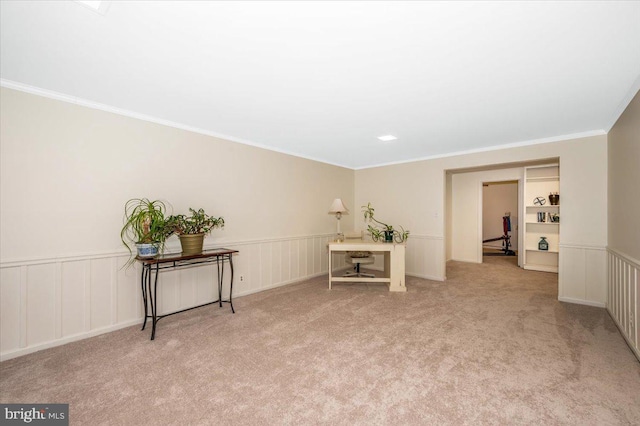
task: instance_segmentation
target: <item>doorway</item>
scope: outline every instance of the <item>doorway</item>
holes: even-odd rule
[[[516,257],[519,251],[518,225],[519,211],[519,184],[518,180],[483,182],[482,187],[482,261],[485,262],[487,256],[513,257],[509,262],[519,264]]]

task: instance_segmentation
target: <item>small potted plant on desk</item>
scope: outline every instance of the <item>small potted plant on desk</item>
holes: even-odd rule
[[[135,259],[133,248],[134,245],[137,250],[137,256],[141,258],[152,258],[162,251],[167,237],[165,225],[165,215],[167,207],[163,201],[157,200],[152,201],[146,198],[129,199],[125,204],[124,224],[121,233],[121,239],[123,243],[128,249],[130,253],[130,258],[126,266],[131,265]]]
[[[373,241],[377,242],[377,241],[381,240],[388,243],[402,243],[408,239],[409,231],[401,227],[402,231],[394,230],[393,226],[382,222],[374,218],[374,209],[369,202],[367,206],[362,206],[365,220],[373,221],[383,228],[381,229],[375,226],[368,224],[368,231],[372,237]]]
[[[203,249],[204,236],[214,229],[220,227],[224,227],[224,221],[223,217],[216,218],[206,214],[202,208],[195,210],[189,207],[190,215],[173,215],[168,218],[166,222],[166,228],[169,235],[174,233],[179,236],[181,243],[183,255],[200,254]]]

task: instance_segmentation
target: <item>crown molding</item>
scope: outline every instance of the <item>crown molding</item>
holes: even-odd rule
[[[353,167],[291,152],[267,146],[256,142],[218,133],[187,125],[124,109],[49,90],[36,87],[5,79],[0,79],[0,86],[48,98],[141,120],[217,138],[308,160],[322,163],[355,171],[380,167],[424,161],[499,150],[541,144],[557,142],[574,139],[603,135],[607,134],[608,130],[601,129],[551,137],[467,150],[378,164],[359,167]],[[625,98],[625,102],[620,103],[622,110],[616,115],[615,120],[620,116],[635,94],[631,90]],[[640,86],[640,76],[634,84],[636,92]]]
[[[636,95],[640,90],[640,74],[638,76],[614,112],[614,113],[607,123],[606,131],[608,134],[613,127],[624,112],[630,103]]]
[[[463,155],[495,151],[505,149],[557,142],[588,137],[606,135],[607,133],[604,129],[583,132],[531,140],[480,148],[453,152],[449,153],[430,156],[407,160],[385,163],[369,166],[355,168],[355,170],[361,170],[373,168],[393,165],[410,163],[429,160],[445,158]]]
[[[217,138],[287,155],[343,168],[354,170],[353,168],[342,164],[330,162],[326,160],[303,155],[284,150],[278,149],[248,140],[235,137],[191,126],[120,108],[92,101],[58,92],[40,88],[5,79],[0,79],[0,86],[11,89],[44,97],[115,114],[174,128]]]

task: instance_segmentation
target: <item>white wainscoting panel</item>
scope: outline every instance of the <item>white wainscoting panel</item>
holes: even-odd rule
[[[560,244],[558,284],[558,301],[601,307],[605,307],[606,301],[606,247],[571,244]]]
[[[140,323],[143,317],[139,264],[126,269],[127,253],[119,252],[44,259],[27,259],[0,263],[0,361]],[[331,234],[254,241],[223,243],[225,247],[240,251],[234,258],[234,298],[307,279],[328,273],[328,244]],[[215,300],[215,266],[206,266],[161,272],[158,282],[158,305],[160,313],[167,313]],[[444,280],[443,237],[412,235],[407,242],[406,272],[410,275],[437,280]],[[336,269],[347,268],[343,253],[334,254],[332,265]],[[223,297],[228,297],[230,270],[227,264],[225,269]]]
[[[441,281],[445,280],[444,238],[435,236],[417,235],[412,234],[407,241],[405,266],[406,270],[406,274],[427,279]]]
[[[22,281],[21,276],[24,268],[20,267],[0,269],[0,311],[1,315],[0,320],[0,346],[3,348],[17,348],[21,346],[21,337],[23,334],[22,326],[27,324],[23,317],[22,294]]]
[[[630,258],[624,254],[608,248],[607,253],[607,279],[608,283],[606,307],[610,315],[636,356],[640,361],[640,334],[638,330],[640,326],[639,314],[640,308],[640,261]]]
[[[83,261],[72,261],[68,262],[60,263],[62,273],[61,284],[60,316],[61,326],[61,333],[57,338],[79,334],[89,329],[89,324],[85,320],[85,283],[88,281],[86,272],[89,268],[89,262]]]
[[[126,253],[119,252],[44,259],[26,259],[0,263],[0,360],[7,359],[133,325],[142,323],[143,315],[139,264],[123,269],[128,257]],[[243,242],[223,243],[225,247],[240,251],[234,258],[234,298],[328,273],[328,252],[326,247],[331,234],[316,235]],[[212,301],[217,297],[215,265],[204,266],[161,272],[158,282],[159,313],[167,313]],[[223,297],[228,297],[231,268],[225,265]],[[334,259],[336,268],[345,268],[344,255]]]
[[[28,342],[41,342],[55,339],[55,314],[56,310],[55,301],[55,281],[56,264],[46,264],[44,265],[34,265],[27,269],[26,292],[26,320],[28,325],[26,338]]]

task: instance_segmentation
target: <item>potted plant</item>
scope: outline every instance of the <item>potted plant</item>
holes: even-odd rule
[[[373,221],[379,225],[373,226],[369,224],[367,229],[373,240],[377,242],[381,239],[385,242],[390,243],[396,242],[397,243],[402,243],[408,239],[409,231],[401,227],[402,231],[394,230],[393,226],[382,222],[374,218],[374,209],[369,202],[367,206],[362,206],[365,220]],[[383,229],[379,229],[380,226]]]
[[[181,240],[182,252],[184,255],[197,254],[202,253],[204,237],[214,229],[220,227],[224,227],[224,220],[222,216],[218,218],[207,215],[202,208],[195,210],[189,207],[190,215],[173,215],[168,218],[165,225],[166,231],[169,235],[173,233],[177,234]]]
[[[132,264],[135,258],[133,250],[134,245],[137,249],[137,256],[143,258],[154,257],[163,249],[164,243],[168,235],[165,229],[165,215],[167,207],[163,201],[157,200],[152,201],[146,198],[135,198],[128,200],[125,204],[124,224],[121,233],[121,239],[123,243],[128,249],[131,255],[127,265]]]

